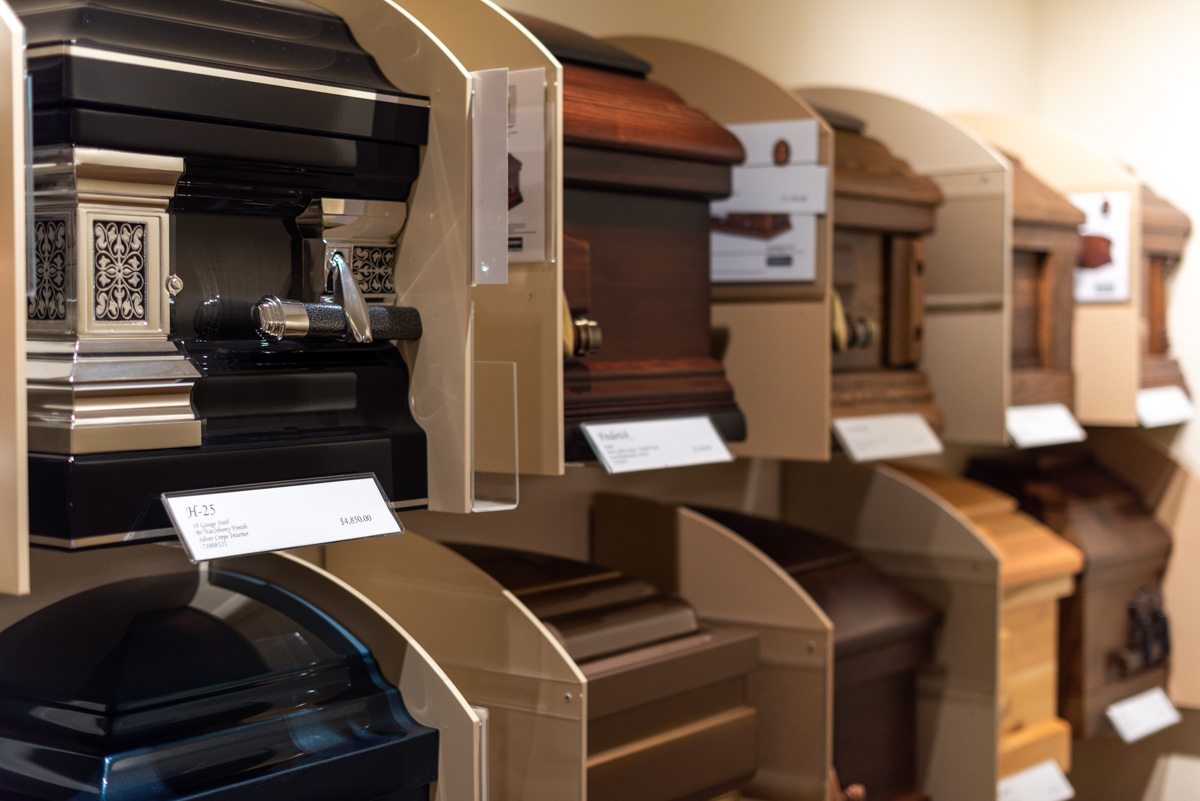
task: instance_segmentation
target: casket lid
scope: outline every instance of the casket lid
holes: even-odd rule
[[[1086,215],[1069,202],[1070,201],[1043,182],[1026,168],[1020,159],[1005,153],[1013,167],[1013,223],[1075,228],[1086,221]]]
[[[650,64],[607,42],[595,38],[574,29],[531,15],[510,10],[508,13],[529,31],[562,63],[620,72],[639,77],[644,77],[652,71]]]
[[[694,507],[699,512],[732,530],[771,558],[803,587],[833,621],[836,658],[848,657],[900,640],[928,636],[938,623],[941,614],[925,600],[868,564],[857,551],[834,540],[788,524],[724,510]]]
[[[86,591],[44,608],[0,633],[0,736],[8,755],[0,766],[0,796],[9,799],[76,798],[82,793],[101,799],[237,801],[270,797],[315,801],[328,798],[371,799],[424,786],[437,779],[437,731],[418,725],[408,714],[397,690],[384,680],[368,650],[333,619],[303,599],[259,580],[224,571],[212,570],[126,580]]]

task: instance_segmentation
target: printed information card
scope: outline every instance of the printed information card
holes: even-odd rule
[[[1136,398],[1137,412],[1140,424],[1146,428],[1150,428],[1182,424],[1194,418],[1194,407],[1187,393],[1180,386],[1166,386],[1162,387],[1147,388],[1139,390]]]
[[[904,413],[838,418],[832,421],[833,432],[838,442],[852,461],[858,463],[896,459],[941,453],[943,449],[942,442],[922,415],[914,413]]]
[[[622,473],[733,461],[733,457],[720,434],[708,416],[691,417],[617,423],[585,423],[581,427],[594,452],[608,473]]]
[[[507,167],[508,249],[510,262],[545,261],[547,224],[545,172],[546,158],[546,71],[542,68],[508,72],[508,144]]]
[[[1075,442],[1083,442],[1086,438],[1086,433],[1063,403],[1013,406],[1006,409],[1006,429],[1018,449],[1033,448]]]
[[[1106,715],[1122,739],[1127,743],[1132,743],[1180,722],[1182,717],[1161,687],[1157,687],[1112,704],[1106,709]]]
[[[1057,762],[1051,759],[1003,779],[999,782],[997,797],[998,801],[1068,801],[1075,798],[1075,791]]]
[[[1070,202],[1086,214],[1086,222],[1078,229],[1082,239],[1082,248],[1074,275],[1075,300],[1080,303],[1123,302],[1130,298],[1131,252],[1131,226],[1132,204],[1129,192],[1113,192],[1076,193],[1069,195]]]
[[[399,534],[404,532],[374,474],[364,474],[327,479],[222,488],[196,492],[163,493],[162,501],[192,561],[196,562],[362,538]]]

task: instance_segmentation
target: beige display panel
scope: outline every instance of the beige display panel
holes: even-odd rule
[[[385,676],[400,689],[407,709],[419,723],[439,729],[439,779],[431,801],[481,801],[480,721],[462,696],[430,656],[398,623],[353,589],[321,569],[287,555],[267,554],[212,562],[208,564],[261,579],[300,596],[332,615],[371,650]],[[179,572],[205,571],[208,567],[191,565],[181,548],[164,545],[144,545],[76,552],[36,549],[30,556],[35,592],[21,597],[0,597],[0,630],[49,605],[78,593],[121,580]]]
[[[713,286],[712,322],[714,331],[728,340],[721,360],[747,422],[747,440],[729,446],[739,456],[825,461],[830,453],[830,393],[831,371],[830,295],[832,262],[832,217],[828,214],[818,218],[816,281],[809,283],[783,284],[722,284]],[[606,40],[654,65],[650,78],[669,87],[688,103],[724,125],[816,118],[819,126],[819,164],[833,165],[832,130],[804,101],[761,74],[736,61],[705,48],[683,42],[651,37],[617,37]],[[832,180],[826,206],[832,208]]]
[[[22,594],[29,592],[27,409],[25,360],[26,280],[26,236],[25,181],[26,171],[24,65],[24,28],[9,6],[0,1],[0,121],[0,152],[9,154],[0,161],[0,298],[4,304],[0,311],[0,593]]]
[[[360,45],[372,55],[384,75],[400,88],[432,98],[428,143],[423,149],[421,171],[409,198],[408,221],[398,241],[396,276],[397,303],[421,308],[424,334],[420,341],[399,344],[410,371],[409,398],[395,398],[396,403],[408,402],[415,419],[427,435],[429,508],[441,511],[469,513],[473,507],[474,450],[473,413],[475,353],[471,262],[473,249],[471,112],[473,79],[461,60],[410,12],[387,0],[316,0],[316,4],[343,18]]]
[[[927,488],[887,466],[857,466],[839,459],[828,465],[789,464],[785,475],[785,520],[855,547],[873,564],[941,609],[943,616],[934,658],[919,677],[918,720],[918,777],[923,790],[935,799],[996,799],[999,768],[1000,684],[999,680],[1001,585],[999,556],[962,515]]]
[[[583,801],[586,797],[587,725],[586,679],[554,636],[509,592],[472,563],[442,545],[410,532],[401,536],[330,545],[325,548],[326,568],[372,599],[382,610],[401,617],[406,627],[434,657],[471,704],[487,708],[489,720],[488,797],[494,801]]]
[[[833,667],[833,624],[801,586],[767,556],[727,528],[690,509],[624,495],[601,494],[595,497],[593,540],[595,562],[653,583],[659,590],[685,597],[704,622],[757,633],[760,639],[759,665],[750,675],[750,702],[757,710],[759,770],[745,790],[745,797],[784,801],[824,801],[830,796],[829,773],[832,763]]]
[[[1075,416],[1083,424],[1137,426],[1136,397],[1140,384],[1141,351],[1138,312],[1144,291],[1141,237],[1141,191],[1139,183],[1125,167],[1090,146],[1038,120],[1014,115],[963,113],[951,117],[994,143],[997,147],[1018,157],[1032,172],[1061,194],[1081,192],[1129,192],[1131,208],[1129,242],[1130,287],[1128,300],[1122,302],[1080,303],[1075,306],[1072,359],[1075,376]]]
[[[1171,628],[1171,669],[1167,689],[1170,696],[1177,705],[1194,709],[1200,708],[1200,672],[1191,667],[1200,664],[1200,632],[1186,621],[1200,606],[1200,542],[1195,535],[1200,529],[1200,478],[1178,462],[1172,454],[1163,432],[1098,428],[1089,430],[1089,443],[1096,458],[1110,471],[1133,488],[1156,519],[1172,536],[1173,547],[1163,586],[1165,608],[1175,624]]]
[[[562,108],[562,66],[539,41],[491,0],[408,0],[402,4],[446,46],[469,72],[496,68],[545,70],[546,138],[545,188],[547,260],[540,262],[510,262],[507,285],[476,285],[469,293],[475,309],[475,359],[517,364],[518,446],[521,472],[558,476],[563,470],[562,279],[561,130]],[[506,465],[510,425],[502,422],[499,432],[482,426],[476,432],[477,463],[485,466],[496,461]],[[476,372],[474,392],[477,406],[500,394],[512,393],[504,382]]]
[[[937,184],[945,200],[936,212],[936,230],[925,239],[926,308],[921,365],[928,375],[945,423],[940,437],[947,443],[1003,445],[1008,443],[1004,414],[1011,402],[1012,246],[1012,169],[1008,160],[980,136],[952,120],[898,98],[867,91],[832,87],[798,88],[798,93],[815,106],[844,112],[865,121],[869,135],[882,141],[895,155]]]

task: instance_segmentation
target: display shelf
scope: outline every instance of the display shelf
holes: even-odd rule
[[[747,420],[747,439],[730,447],[739,456],[824,461],[830,456],[830,278],[832,266],[832,214],[817,216],[814,280],[806,282],[724,283],[713,286],[712,323],[725,348],[722,361]],[[763,75],[737,61],[700,46],[668,39],[647,37],[618,37],[607,40],[654,65],[651,76],[724,125],[815,119],[818,126],[818,165],[831,166],[833,133],[827,124],[802,100]],[[825,199],[827,209],[833,205],[831,189]]]

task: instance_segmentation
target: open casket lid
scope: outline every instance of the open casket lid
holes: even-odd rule
[[[216,569],[122,580],[77,594],[35,612],[0,633],[0,750],[0,795],[7,799],[76,798],[233,801],[271,797],[299,800],[406,798],[437,778],[439,732],[416,723],[366,647],[334,619],[304,599],[264,581],[229,571]]]

